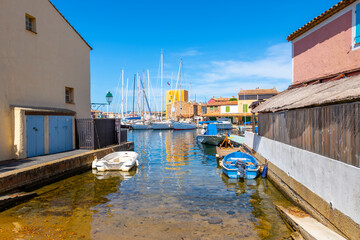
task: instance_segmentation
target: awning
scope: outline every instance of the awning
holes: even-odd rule
[[[312,107],[342,103],[351,102],[355,102],[360,100],[360,75],[358,75],[334,81],[322,83],[286,90],[261,104],[252,111],[254,113],[275,112],[288,110],[302,108]]]

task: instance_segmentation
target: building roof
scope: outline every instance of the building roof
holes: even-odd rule
[[[315,18],[288,36],[287,39],[288,41],[292,41],[317,25],[323,22],[327,19],[339,12],[343,9],[355,2],[357,0],[342,0],[332,7]]]
[[[233,105],[238,105],[238,101],[220,101],[222,102],[218,102],[208,103],[207,106],[218,106]]]
[[[276,87],[275,87],[271,89],[259,89],[259,88],[248,90],[242,90],[242,88],[238,94],[241,95],[249,95],[266,94],[278,94],[278,90],[277,92]]]
[[[93,49],[87,42],[79,33],[69,22],[62,14],[55,6],[51,1],[52,0],[48,0],[49,2],[60,15],[69,25],[75,32],[85,43],[90,49],[90,50],[94,50]]]
[[[353,76],[332,81],[291,89],[286,90],[261,104],[251,112],[255,113],[276,112],[294,109],[312,107],[334,104],[359,101],[360,99],[360,75]]]

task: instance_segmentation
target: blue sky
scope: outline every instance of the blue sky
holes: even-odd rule
[[[91,53],[91,102],[105,102],[105,92],[109,90],[117,96],[112,105],[114,112],[119,110],[119,97],[117,87],[122,67],[125,73],[125,79],[130,78],[129,85],[132,84],[134,73],[149,69],[152,88],[152,105],[160,105],[160,85],[158,77],[159,73],[160,51],[164,50],[164,82],[170,82],[171,73],[174,77],[174,87],[181,57],[183,60],[183,86],[188,89],[190,80],[192,84],[191,98],[200,101],[209,100],[212,96],[235,97],[240,89],[269,88],[276,86],[278,90],[285,90],[291,83],[291,45],[286,40],[287,36],[338,2],[340,0],[264,1],[252,1],[230,0],[221,1],[185,0],[180,1],[170,0],[132,0],[128,1],[112,0],[52,0],[52,2],[94,49]],[[132,100],[131,93],[129,93],[129,107]]]

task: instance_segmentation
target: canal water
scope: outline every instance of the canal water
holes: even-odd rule
[[[140,166],[129,174],[113,173],[98,175],[90,171],[49,185],[37,190],[39,196],[30,201],[0,213],[0,239],[288,239],[291,232],[276,210],[274,203],[279,203],[286,207],[291,205],[268,180],[260,178],[249,181],[231,180],[224,176],[215,157],[215,148],[195,143],[196,131],[133,131],[128,134],[129,141],[135,141],[135,150],[141,155]]]

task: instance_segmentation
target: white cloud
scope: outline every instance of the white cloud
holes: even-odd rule
[[[184,51],[179,53],[175,53],[172,55],[181,56],[179,57],[192,56],[197,56],[202,55],[202,52],[199,51],[195,49],[188,49]]]
[[[191,78],[194,85],[194,90],[198,95],[211,97],[214,96],[236,96],[240,88],[247,89],[253,89],[257,87],[264,88],[271,88],[276,86],[278,90],[285,90],[291,82],[292,74],[291,51],[291,45],[287,43],[282,43],[271,46],[264,51],[264,55],[259,57],[256,59],[249,59],[248,61],[232,59],[233,60],[214,61],[210,61],[207,66],[187,74],[187,78]]]

